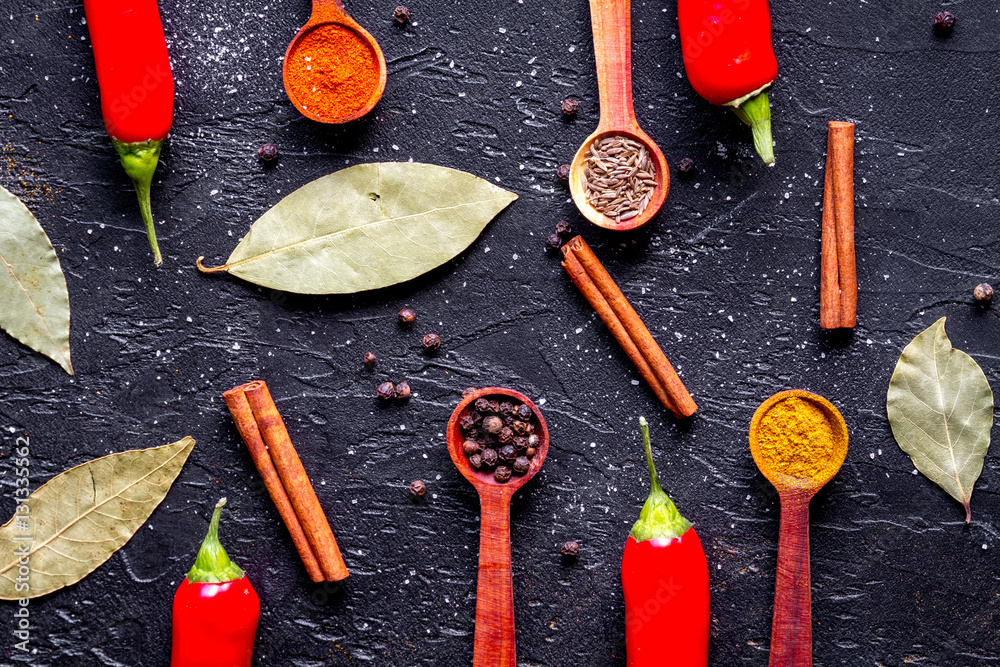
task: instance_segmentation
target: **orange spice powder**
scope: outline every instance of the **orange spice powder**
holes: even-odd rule
[[[303,37],[289,58],[287,74],[289,88],[294,89],[296,99],[309,113],[328,118],[340,118],[352,115],[366,106],[379,83],[380,71],[378,60],[370,47],[359,35],[348,29],[333,24],[322,24]]]

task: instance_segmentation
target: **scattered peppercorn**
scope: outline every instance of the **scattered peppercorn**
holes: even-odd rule
[[[404,308],[398,312],[397,316],[400,323],[405,326],[411,326],[415,322],[416,316],[415,312],[409,308]]]
[[[719,158],[723,160],[727,160],[729,156],[728,150],[724,144],[720,142],[717,142],[716,153]]]
[[[395,387],[395,398],[401,401],[405,401],[409,399],[411,394],[411,388],[407,382],[403,381],[396,384]]]
[[[530,466],[530,460],[525,456],[520,456],[515,459],[513,466],[513,472],[521,475],[525,474],[528,470]]]
[[[934,17],[933,26],[935,33],[941,36],[946,36],[951,34],[955,28],[956,18],[950,11],[941,11]]]
[[[486,466],[491,468],[496,466],[499,458],[496,450],[488,448],[482,451],[481,456],[482,463]]]
[[[279,149],[277,145],[269,142],[260,146],[258,150],[258,158],[265,162],[272,162],[278,159],[279,155]]]
[[[496,435],[504,428],[502,420],[496,416],[484,417],[482,424],[484,430],[489,433]]]
[[[410,19],[410,12],[408,8],[404,6],[397,6],[393,13],[393,17],[396,23],[400,25],[406,24]]]
[[[494,472],[494,476],[497,482],[506,483],[510,479],[512,471],[511,468],[505,465],[499,465]]]
[[[470,387],[463,390],[462,394],[462,398],[464,399],[472,395],[477,390],[474,388]]]
[[[562,546],[560,550],[562,555],[568,558],[576,558],[579,554],[579,544],[575,541],[567,541]]]
[[[463,451],[468,457],[479,452],[479,445],[476,441],[469,439],[471,440],[466,440],[463,444]]]
[[[435,353],[441,348],[441,339],[437,334],[429,333],[424,336],[422,342],[423,349],[428,353]]]
[[[367,367],[371,367],[375,365],[377,358],[375,354],[371,352],[366,352],[363,358],[363,362]]]
[[[560,250],[563,244],[562,240],[559,235],[555,233],[552,233],[547,236],[546,243],[548,248],[554,250]]]
[[[983,305],[987,304],[992,300],[994,293],[993,287],[987,283],[981,283],[974,288],[974,297],[977,303]]]
[[[571,117],[577,114],[579,107],[578,101],[572,98],[567,98],[562,102],[561,109],[563,114],[568,117]]]
[[[379,399],[386,401],[392,399],[395,395],[395,386],[390,382],[383,382],[377,386],[376,394]]]
[[[686,175],[692,172],[694,168],[694,161],[689,157],[684,157],[678,164],[678,169],[680,173]]]
[[[570,176],[571,168],[569,164],[563,164],[558,167],[556,171],[556,175],[557,179],[564,182],[568,181]]]
[[[559,235],[562,239],[572,235],[572,227],[567,221],[563,220],[557,222],[555,228],[555,233]],[[522,404],[520,407],[527,411],[530,416],[530,408],[526,405]]]
[[[424,482],[420,480],[416,480],[411,482],[409,486],[409,490],[412,495],[416,497],[421,497],[425,495],[426,491],[426,487]]]

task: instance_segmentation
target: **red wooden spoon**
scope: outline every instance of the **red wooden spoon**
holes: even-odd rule
[[[298,32],[288,46],[283,63],[283,79],[286,92],[295,107],[306,117],[319,122],[333,124],[345,123],[362,117],[372,109],[382,96],[387,78],[387,69],[383,53],[374,37],[348,15],[345,11],[341,0],[312,0],[312,12],[308,21]],[[301,98],[306,92],[296,88],[291,82],[289,71],[290,64],[298,61],[302,56],[297,52],[305,38],[312,32],[326,26],[335,26],[347,30],[368,50],[379,69],[379,76],[364,106],[345,116],[335,117],[324,116],[305,106]]]
[[[572,161],[569,183],[572,197],[581,214],[596,225],[612,230],[626,231],[642,227],[660,210],[668,194],[670,181],[669,169],[662,151],[639,126],[635,116],[632,97],[630,0],[590,0],[590,5],[600,102],[600,119],[597,129],[583,143]],[[617,221],[594,208],[587,200],[584,185],[584,165],[589,149],[595,140],[612,135],[623,135],[644,145],[650,155],[656,170],[655,179],[657,183],[652,197],[643,213],[627,221]]]
[[[510,534],[510,504],[512,496],[538,472],[546,457],[549,441],[546,423],[541,413],[532,401],[519,392],[504,388],[490,387],[476,390],[459,404],[449,420],[446,436],[449,453],[457,469],[478,490],[481,506],[481,531],[473,667],[516,667],[516,662]],[[530,407],[534,413],[536,424],[535,433],[540,439],[527,474],[512,477],[507,483],[496,482],[493,473],[473,470],[462,448],[464,439],[459,426],[459,419],[474,401],[484,397],[509,397]]]
[[[752,455],[760,471],[774,486],[779,493],[781,510],[776,584],[769,667],[812,667],[811,589],[809,537],[809,501],[838,472],[846,457],[849,434],[842,416],[830,402],[815,394],[800,390],[790,390],[773,395],[758,408],[752,420],[750,431],[750,444]],[[759,443],[758,429],[761,422],[772,408],[790,398],[799,398],[810,402],[822,410],[833,432],[834,446],[823,465],[817,474],[810,478],[792,477],[775,470]]]

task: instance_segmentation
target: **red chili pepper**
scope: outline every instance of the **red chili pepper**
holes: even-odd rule
[[[176,592],[173,603],[173,627],[171,667],[250,667],[260,611],[260,601],[251,584],[239,567],[232,563],[218,539],[218,527],[221,510],[226,501],[223,497],[216,506],[207,535],[199,551],[194,565]]]
[[[174,95],[174,86],[164,33],[155,0],[84,0],[85,13],[95,58],[104,122],[126,172],[135,185],[142,216],[156,265],[162,263],[152,218],[150,203],[150,185],[159,157],[162,144],[171,127]]]
[[[767,90],[777,77],[778,67],[772,44],[771,19],[767,0],[678,0],[678,19],[685,67],[690,83],[701,96],[713,104],[730,107],[742,121],[752,128],[756,150],[767,165],[774,166],[774,157],[771,130],[771,115]]]
[[[707,561],[700,540],[691,523],[681,516],[673,502],[660,487],[652,457],[648,425],[644,418],[639,418],[652,485],[652,489],[626,544],[622,564],[622,577],[625,605],[627,667],[706,667],[708,663],[710,596]]]

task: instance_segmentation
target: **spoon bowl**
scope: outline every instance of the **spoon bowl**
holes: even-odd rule
[[[312,12],[308,21],[298,32],[288,46],[283,63],[283,80],[286,93],[293,104],[303,115],[312,120],[328,124],[339,124],[353,121],[367,114],[378,102],[384,91],[387,75],[385,59],[376,39],[346,13],[340,0],[313,0]],[[322,34],[343,31],[340,37],[353,42],[355,54],[364,54],[371,59],[371,65],[378,68],[377,76],[370,78],[367,89],[358,91],[365,101],[362,105],[351,109],[346,114],[339,116],[324,115],[309,107],[309,101],[315,91],[315,87],[296,86],[290,74],[304,61],[308,41]],[[355,76],[343,77],[344,85],[350,85]]]
[[[776,581],[769,663],[769,667],[812,667],[811,588],[809,536],[809,504],[814,495],[837,473],[846,458],[848,439],[846,424],[838,410],[824,398],[801,389],[776,393],[758,408],[751,423],[750,444],[752,455],[761,473],[773,484],[779,495],[781,507]],[[780,471],[764,450],[760,438],[761,425],[772,410],[791,399],[805,400],[823,413],[832,437],[832,448],[819,463],[815,473],[808,477],[790,475]]]
[[[600,120],[594,133],[584,142],[571,163],[570,186],[573,201],[583,216],[598,226],[615,231],[626,231],[636,229],[648,223],[659,211],[668,196],[670,179],[668,165],[662,152],[645,132],[639,127],[634,110],[632,96],[630,0],[590,0],[590,7],[600,104]],[[601,213],[587,201],[584,185],[584,167],[587,153],[594,140],[613,135],[621,135],[640,142],[649,152],[656,171],[653,195],[643,212],[628,220],[618,220]]]
[[[665,156],[652,139],[636,125],[629,129],[603,129],[599,128],[586,139],[578,150],[571,164],[569,183],[572,198],[581,214],[593,223],[601,227],[616,231],[628,231],[643,226],[657,214],[665,201],[668,193],[670,180],[669,169]],[[641,143],[648,151],[656,169],[655,178],[657,183],[654,188],[653,195],[643,212],[628,220],[619,221],[601,212],[591,205],[587,198],[584,183],[585,162],[591,146],[595,141],[616,135],[623,136]]]
[[[549,439],[546,422],[535,404],[519,392],[504,388],[490,387],[473,391],[460,402],[449,420],[446,433],[447,447],[452,460],[458,470],[476,489],[480,499],[481,511],[480,515],[481,527],[473,667],[517,667],[516,656],[510,534],[510,501],[515,492],[529,481],[540,469],[547,454]],[[506,483],[497,482],[491,473],[473,469],[462,449],[464,439],[458,422],[475,400],[484,397],[507,397],[528,406],[532,410],[536,424],[535,433],[539,439],[535,455],[527,472],[521,476],[514,476]]]

